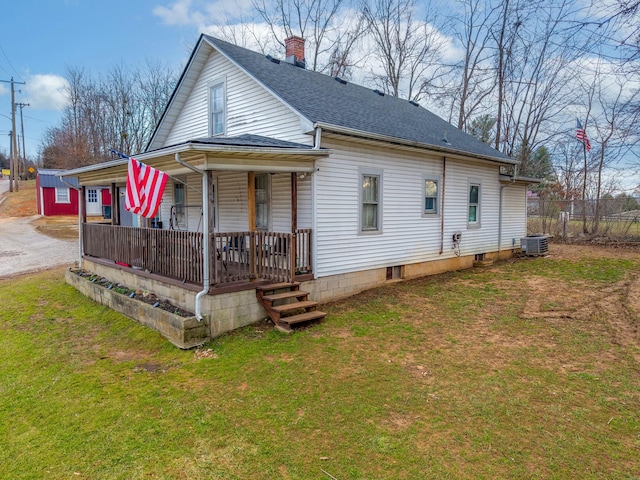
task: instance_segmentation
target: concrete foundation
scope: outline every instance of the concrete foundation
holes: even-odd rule
[[[160,332],[180,348],[188,348],[209,339],[267,318],[268,314],[257,300],[255,290],[248,285],[246,290],[203,296],[201,310],[208,320],[197,325],[201,327],[188,338],[184,336],[187,330],[191,330],[192,320],[185,321],[183,326],[175,326],[176,320],[141,320],[141,312],[132,306],[132,310],[122,311],[118,301],[110,300],[111,304],[103,302],[104,294],[87,293],[77,286],[79,277],[71,273],[69,282],[88,296]],[[84,259],[83,268],[103,277],[131,288],[147,290],[183,309],[190,311],[195,311],[195,299],[198,289],[193,286],[179,286],[173,283],[141,275],[133,269],[109,265]],[[310,293],[309,299],[321,303],[325,303],[345,298],[375,287],[381,286],[388,282],[386,267],[331,276],[303,282],[300,288]],[[470,255],[401,266],[401,279],[411,279],[473,267],[475,256]],[[495,261],[512,257],[514,253],[509,250],[484,254],[484,259]],[[84,280],[85,283],[96,286]]]

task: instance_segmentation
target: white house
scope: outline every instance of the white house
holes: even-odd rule
[[[472,266],[474,260],[510,257],[526,232],[526,184],[533,180],[513,176],[515,161],[456,128],[415,103],[305,69],[303,40],[293,37],[287,41],[286,60],[278,60],[202,34],[188,62],[147,150],[133,157],[170,175],[158,217],[142,228],[121,227],[118,205],[114,202],[113,225],[84,225],[82,263],[87,270],[162,294],[209,322],[211,337],[271,315],[280,327],[324,316],[315,310],[316,303],[342,298],[396,279],[409,278]],[[82,189],[110,183],[115,193],[126,185],[127,161],[120,159],[64,172],[66,177],[76,177]]]

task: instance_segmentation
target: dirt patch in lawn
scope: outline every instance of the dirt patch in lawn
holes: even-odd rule
[[[41,233],[50,237],[65,240],[73,240],[78,239],[78,219],[74,216],[57,216],[53,217],[40,217],[36,219],[31,223],[39,233]]]

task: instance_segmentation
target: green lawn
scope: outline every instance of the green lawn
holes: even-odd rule
[[[179,351],[157,334],[85,298],[63,282],[60,270],[0,281],[0,478],[95,479],[333,479],[512,478],[640,478],[640,316],[629,296],[637,295],[640,254],[582,248],[573,253],[566,250],[549,258],[504,262],[497,265],[390,285],[329,306],[327,321],[287,336],[263,323],[218,339],[198,351]]]

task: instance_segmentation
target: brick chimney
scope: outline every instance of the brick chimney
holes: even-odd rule
[[[305,68],[305,54],[304,50],[305,42],[304,38],[296,36],[292,36],[285,39],[285,47],[286,51],[285,58],[286,61],[302,68]]]

